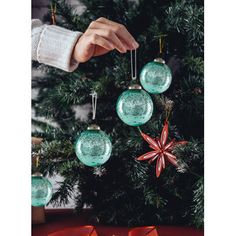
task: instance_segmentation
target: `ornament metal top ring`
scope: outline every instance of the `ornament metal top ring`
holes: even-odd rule
[[[130,89],[136,89],[141,90],[143,88],[138,84],[135,84],[131,85],[127,88]]]
[[[155,58],[154,61],[162,64],[165,64],[165,60],[161,58]]]
[[[99,126],[95,124],[92,124],[88,126],[87,129],[88,130],[100,130],[100,127]]]
[[[43,174],[39,172],[34,172],[36,173],[32,174],[32,177],[43,177]]]

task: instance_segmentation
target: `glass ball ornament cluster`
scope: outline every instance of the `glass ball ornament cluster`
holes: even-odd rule
[[[147,63],[142,69],[140,75],[140,82],[144,89],[150,93],[155,94],[160,94],[164,92],[170,87],[172,79],[172,76],[170,68],[166,65],[164,60],[161,58],[156,58],[158,59],[154,59],[154,61]]]
[[[76,142],[75,147],[75,151],[78,158],[83,164],[87,166],[94,167],[100,166],[107,162],[110,157],[112,149],[112,144],[107,134],[101,130],[99,126],[95,125],[90,125],[87,129],[87,130],[82,132],[79,136]]]
[[[45,206],[48,204],[52,197],[52,194],[53,190],[52,185],[48,179],[44,177],[43,176],[41,173],[37,172],[31,176],[31,202],[32,206],[36,207],[40,207]]]
[[[132,126],[139,126],[145,124],[151,118],[153,111],[153,104],[152,100],[150,96],[147,92],[143,90],[141,86],[137,84],[135,84],[130,86],[129,85],[129,89],[123,92],[119,97],[117,101],[116,110],[119,117],[125,124]]]

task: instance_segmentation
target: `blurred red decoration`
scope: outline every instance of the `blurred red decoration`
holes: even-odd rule
[[[168,121],[166,120],[162,131],[160,139],[156,138],[154,139],[147,135],[142,132],[141,133],[142,136],[146,142],[148,142],[150,148],[151,148],[155,151],[151,151],[138,157],[137,160],[141,161],[148,160],[150,164],[151,163],[155,160],[157,159],[156,166],[156,176],[159,177],[161,173],[162,170],[165,169],[165,159],[166,159],[175,166],[178,167],[177,160],[176,156],[172,154],[173,149],[178,145],[183,145],[187,143],[187,141],[182,141],[176,142],[174,139],[168,143],[167,144],[168,134],[168,130],[169,128]]]
[[[138,227],[131,230],[129,232],[128,236],[158,236],[158,234],[155,226],[146,226],[142,227]]]
[[[89,226],[84,226],[69,228],[49,234],[48,236],[98,236],[94,227],[95,226],[91,226],[87,225]]]

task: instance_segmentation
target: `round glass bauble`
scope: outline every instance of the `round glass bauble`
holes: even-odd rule
[[[172,79],[172,76],[170,68],[165,64],[164,60],[163,60],[159,58],[155,60],[146,64],[142,69],[140,76],[140,82],[144,89],[148,92],[154,94],[160,94],[164,92],[170,87]]]
[[[40,173],[35,173],[37,174],[32,175],[31,180],[31,200],[32,206],[39,207],[46,206],[51,199],[52,195],[52,185],[47,178],[43,177]]]
[[[129,89],[125,91],[119,96],[116,107],[116,110],[119,117],[125,124],[132,126],[139,126],[144,124],[151,118],[153,111],[153,103],[151,98],[149,94],[145,91],[140,88],[142,87],[138,85],[134,85],[129,87]]]
[[[75,151],[78,158],[83,164],[87,166],[94,167],[99,166],[107,162],[110,157],[112,149],[112,144],[109,137],[108,136],[105,132],[101,131],[99,127],[97,126],[90,126],[87,130],[82,132],[79,136],[76,142],[75,147]]]

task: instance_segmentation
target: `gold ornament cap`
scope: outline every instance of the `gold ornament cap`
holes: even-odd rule
[[[43,177],[43,174],[39,172],[34,172],[36,173],[32,174],[32,177]]]
[[[130,89],[140,90],[143,88],[138,84],[134,84],[132,85],[131,85],[127,88]]]
[[[88,126],[87,130],[100,130],[100,127],[99,126],[95,124],[92,124]]]
[[[154,62],[162,63],[160,64],[165,64],[165,60],[161,58],[156,58],[155,57]]]

